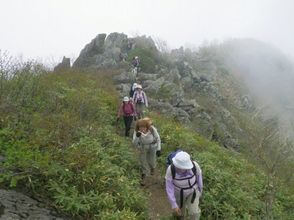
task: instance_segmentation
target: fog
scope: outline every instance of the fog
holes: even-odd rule
[[[294,101],[293,97],[294,91],[294,63],[284,54],[280,50],[262,42],[250,39],[239,40],[231,40],[226,42],[223,46],[226,50],[225,57],[227,64],[232,68],[232,72],[248,87],[251,94],[256,101],[257,106],[262,107],[266,116],[272,117],[277,116],[280,120],[284,132],[289,136],[294,137],[293,133],[294,129]]]
[[[51,60],[60,61],[62,56],[76,58],[83,46],[100,33],[123,32],[131,36],[139,34],[155,37],[165,40],[172,49],[187,45],[199,45],[204,41],[211,41],[216,39],[221,41],[227,38],[252,38],[272,44],[289,56],[294,57],[294,44],[293,37],[294,30],[292,26],[294,6],[294,1],[290,0],[204,0],[187,0],[183,1],[177,0],[127,0],[121,1],[113,0],[0,0],[1,5],[0,22],[1,29],[0,40],[0,49],[14,55],[22,55],[26,58],[38,58],[47,62]]]
[[[61,61],[62,55],[75,59],[83,47],[99,33],[123,32],[130,36],[143,35],[151,36],[166,41],[170,48],[178,48],[182,46],[197,47],[207,41],[217,40],[221,42],[229,38],[251,38],[259,41],[243,41],[240,45],[234,44],[234,48],[227,60],[231,67],[237,68],[241,77],[263,106],[271,106],[272,114],[279,114],[289,127],[294,116],[294,85],[293,73],[294,43],[293,39],[294,33],[293,25],[294,15],[294,1],[290,0],[204,0],[187,0],[183,1],[177,0],[126,0],[122,1],[106,0],[0,0],[1,5],[0,22],[1,29],[0,40],[0,51],[7,51],[14,56],[22,56],[26,59],[37,59],[50,65]]]

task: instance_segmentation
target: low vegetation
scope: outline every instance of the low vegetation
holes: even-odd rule
[[[1,163],[0,183],[2,187],[13,188],[22,186],[31,191],[33,195],[46,201],[64,213],[77,219],[147,219],[148,213],[146,201],[147,196],[139,187],[139,170],[137,158],[128,140],[119,136],[116,128],[115,117],[118,104],[116,91],[112,90],[110,77],[111,73],[49,72],[31,65],[19,69],[15,72],[3,73],[1,79],[0,122],[0,154],[6,159]],[[192,131],[185,129],[177,122],[156,113],[150,113],[161,135],[163,144],[163,155],[158,161],[163,175],[165,168],[165,156],[177,146],[181,147],[192,154],[202,167],[204,178],[204,190],[201,202],[202,215],[204,219],[263,219],[266,215],[266,175],[255,166],[249,163],[241,156],[231,151],[221,148],[215,143],[208,141]],[[281,184],[276,190],[276,197],[272,205],[272,219],[294,219],[294,197],[285,185]]]

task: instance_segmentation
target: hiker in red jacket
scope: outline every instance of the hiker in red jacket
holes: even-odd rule
[[[125,127],[125,136],[129,136],[129,134],[131,126],[133,119],[133,118],[136,114],[135,108],[133,103],[127,96],[123,98],[123,100],[122,104],[121,104],[118,112],[117,119],[118,119],[122,116],[123,116]]]

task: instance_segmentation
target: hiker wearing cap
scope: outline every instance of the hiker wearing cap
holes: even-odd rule
[[[133,118],[136,114],[135,109],[133,102],[128,98],[130,97],[125,96],[121,105],[120,106],[117,117],[118,120],[121,116],[123,116],[125,127],[125,136],[129,136],[129,134],[131,126],[133,119]]]
[[[166,183],[166,190],[169,201],[173,210],[173,214],[179,219],[191,219],[196,220],[200,219],[201,211],[199,207],[199,199],[201,195],[203,186],[202,179],[202,174],[201,169],[197,162],[191,160],[190,155],[183,151],[179,151],[172,159],[172,164],[168,166],[165,177]]]
[[[161,153],[161,140],[156,128],[152,125],[152,122],[150,118],[144,118],[139,120],[138,120],[136,124],[135,129],[133,136],[133,143],[137,146],[139,150],[141,171],[142,176],[141,185],[145,185],[145,181],[146,177],[150,174],[153,176],[156,165],[156,156],[160,157]]]
[[[145,106],[146,107],[148,107],[148,102],[147,97],[145,93],[142,89],[142,87],[141,85],[137,85],[135,91],[133,95],[133,100],[135,104],[136,109],[136,113],[139,120],[140,119],[144,117],[144,114],[143,114]]]

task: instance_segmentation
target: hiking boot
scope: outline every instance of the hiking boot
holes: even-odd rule
[[[141,179],[140,184],[141,186],[145,186],[146,184],[146,175],[144,174],[143,173]]]
[[[155,169],[153,168],[151,168],[150,173],[152,175],[154,175]]]

